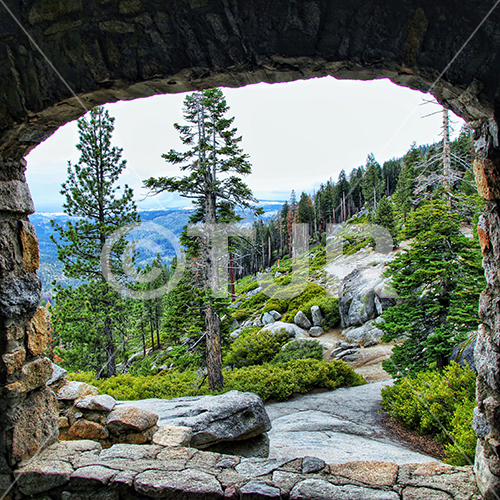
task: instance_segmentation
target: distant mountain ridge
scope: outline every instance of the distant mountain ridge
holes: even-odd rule
[[[57,258],[57,248],[50,237],[55,233],[49,221],[53,220],[59,225],[64,225],[67,221],[75,219],[61,212],[41,212],[30,215],[30,220],[35,227],[39,239],[40,259],[40,266],[38,274],[42,281],[42,294],[45,300],[51,297],[54,287],[51,283],[55,280],[65,286],[79,284],[78,280],[63,277],[63,265]],[[169,230],[178,238],[193,211],[190,207],[177,207],[154,210],[138,210],[142,222],[152,222],[160,225]],[[280,201],[265,200],[258,204],[265,210],[262,219],[267,220],[276,215],[284,202]],[[169,260],[173,257],[175,253],[172,247],[165,238],[160,235],[152,239],[162,250],[162,257]],[[251,214],[242,212],[241,214],[244,218],[243,223],[252,223],[254,218]]]

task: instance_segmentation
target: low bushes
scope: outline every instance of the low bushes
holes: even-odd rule
[[[109,395],[119,400],[134,400],[152,398],[160,398],[167,399],[184,396],[198,395],[197,386],[199,382],[193,370],[184,372],[172,371],[167,371],[157,375],[141,376],[134,376],[129,373],[105,379],[96,380],[89,374],[70,374],[67,378],[86,382],[97,387],[100,393]]]
[[[333,328],[339,325],[340,319],[340,315],[338,305],[338,298],[327,297],[325,289],[313,283],[308,283],[305,290],[299,295],[288,302],[288,307],[287,312],[284,316],[283,321],[288,322],[293,322],[296,313],[300,310],[311,320],[311,307],[315,305],[319,306],[324,317],[324,322],[323,326],[326,328]]]
[[[295,393],[306,393],[316,388],[335,389],[342,386],[350,386],[361,385],[365,383],[364,378],[354,372],[350,366],[341,361],[326,362],[313,359],[301,359],[285,363],[271,364],[267,363],[263,365],[243,368],[225,373],[225,391],[236,390],[256,393],[265,401],[269,399],[286,400]]]
[[[304,289],[304,282],[297,283],[287,290],[287,294],[292,294],[297,293],[297,295],[289,299],[279,297],[279,291],[280,285],[274,283],[271,285],[272,276],[269,272],[263,279],[263,283],[264,287],[271,286],[265,291],[274,295],[271,299],[264,292],[260,292],[242,302],[241,307],[234,311],[230,316],[238,321],[242,321],[254,316],[257,313],[263,313],[275,310],[284,316],[282,321],[292,323],[296,314],[300,309],[311,321],[311,307],[315,305],[319,306],[325,319],[323,327],[328,328],[334,328],[340,323],[340,317],[338,307],[338,298],[326,297],[326,292],[324,288],[314,283],[307,282]],[[278,279],[277,282],[286,278],[290,280],[292,279],[290,275]],[[282,288],[281,292],[282,296],[284,291]],[[280,284],[284,286],[285,282]]]
[[[282,363],[300,359],[308,359],[306,358],[321,360],[323,359],[323,347],[318,341],[306,339],[294,339],[284,345],[272,360],[272,363]]]
[[[476,400],[466,400],[457,404],[451,423],[451,428],[450,435],[452,442],[447,444],[445,449],[448,456],[447,463],[455,465],[468,465],[473,462],[477,441],[477,437],[472,427],[473,411],[476,405]]]
[[[247,319],[250,315],[250,313],[247,308],[238,308],[231,314],[232,318],[237,320],[238,321],[243,321]]]
[[[318,285],[313,283],[307,283],[306,287],[300,294],[295,297],[290,299],[288,309],[290,310],[294,309],[298,309],[312,300],[317,300],[322,298],[326,296],[326,292],[325,289]]]
[[[302,359],[285,363],[271,364],[267,363],[259,366],[253,366],[224,372],[224,392],[235,390],[257,393],[264,401],[270,399],[285,400],[295,393],[304,393],[316,388],[335,389],[342,386],[360,385],[365,383],[364,378],[355,373],[351,367],[341,361],[333,361],[329,363],[312,359]],[[101,393],[108,394],[119,400],[134,400],[148,398],[171,398],[185,396],[210,394],[205,382],[202,388],[198,388],[200,380],[192,370],[181,373],[173,371],[167,371],[155,376],[141,376],[135,377],[129,374],[121,375],[109,379],[95,380],[89,373],[70,374],[69,379],[85,381],[97,387]]]
[[[353,238],[346,238],[348,242],[343,248],[343,254],[348,256],[353,255],[363,248],[364,248],[370,245],[375,248],[374,240],[371,238],[366,237],[360,240]]]
[[[247,276],[237,281],[236,285],[235,290],[237,294],[244,294],[249,292],[259,287],[257,280],[251,280],[252,276]]]
[[[274,310],[282,314],[286,312],[288,308],[288,301],[283,299],[276,299],[272,298],[267,301],[267,302],[263,310],[263,313],[268,312]]]
[[[285,330],[274,333],[254,327],[243,330],[238,338],[231,344],[230,349],[224,360],[224,364],[235,366],[236,368],[253,365],[258,365],[272,360],[280,350],[283,345],[289,341],[289,335]]]
[[[382,390],[382,405],[390,414],[394,418],[409,428],[417,431],[422,434],[432,434],[439,441],[447,444],[446,449],[448,456],[447,462],[456,465],[463,465],[473,461],[476,439],[471,427],[473,409],[475,405],[476,386],[475,381],[475,373],[468,367],[461,367],[453,362],[441,371],[436,370],[418,373],[417,376],[404,378],[398,381],[391,387],[387,387]]]

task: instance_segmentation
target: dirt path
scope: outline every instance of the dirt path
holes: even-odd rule
[[[365,377],[368,383],[377,382],[390,379],[390,375],[382,369],[382,361],[387,359],[391,356],[393,344],[379,344],[379,345],[367,348],[363,348],[359,349],[358,360],[347,363],[354,368],[356,372]],[[331,361],[331,351],[336,348],[338,341],[347,341],[341,333],[342,328],[337,328],[329,330],[319,337],[315,338],[324,346],[324,351],[323,356],[326,361]]]

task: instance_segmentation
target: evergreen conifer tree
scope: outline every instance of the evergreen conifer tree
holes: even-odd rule
[[[345,222],[348,217],[348,200],[350,188],[349,183],[346,176],[345,170],[342,169],[339,175],[339,177],[334,190],[334,204],[337,214],[338,212],[337,221],[340,222]]]
[[[375,159],[374,154],[369,154],[367,158],[365,171],[362,183],[362,191],[366,206],[371,210],[376,211],[378,203],[384,191],[384,185],[382,177],[382,170],[379,164]]]
[[[251,173],[251,165],[240,147],[241,137],[237,136],[237,129],[232,126],[234,119],[225,116],[229,109],[221,89],[211,89],[188,95],[184,101],[184,117],[186,125],[174,124],[184,145],[189,148],[182,152],[171,150],[162,156],[168,163],[179,166],[180,170],[188,174],[180,178],[170,177],[150,178],[144,181],[144,185],[156,194],[166,191],[178,193],[182,197],[193,199],[197,211],[190,219],[191,223],[204,222],[210,225],[236,220],[235,207],[252,208],[255,201],[251,191],[240,178]],[[221,390],[223,386],[221,344],[221,325],[216,302],[211,295],[210,290],[216,264],[211,257],[211,243],[207,239],[199,238],[192,253],[198,255],[206,296],[205,310],[206,350],[209,389],[214,390]]]
[[[398,304],[384,311],[381,327],[385,332],[384,342],[402,338],[403,343],[395,345],[390,359],[383,362],[384,369],[395,376],[415,373],[433,366],[440,368],[444,365],[453,347],[465,339],[468,333],[478,328],[478,296],[485,286],[484,272],[481,265],[481,256],[477,242],[468,238],[460,232],[460,217],[450,209],[445,199],[441,198],[426,202],[409,216],[403,235],[404,239],[415,238],[409,250],[403,250],[389,266],[388,275],[392,277],[392,284],[399,297]]]
[[[116,341],[115,336],[116,330],[123,330],[121,326],[126,319],[127,303],[106,283],[101,270],[101,251],[107,239],[116,229],[139,220],[131,189],[126,184],[121,192],[116,184],[127,163],[121,159],[123,149],[111,146],[114,119],[103,107],[96,107],[87,116],[77,121],[80,141],[77,146],[82,155],[76,165],[68,164],[68,179],[62,186],[61,194],[65,195],[64,212],[74,218],[68,221],[64,227],[51,222],[57,235],[52,239],[57,246],[59,259],[64,265],[65,276],[85,281],[84,285],[70,289],[57,288],[53,318],[54,329],[66,352],[66,359],[73,360],[73,368],[93,368],[99,376],[115,376]],[[117,273],[121,268],[121,245],[117,245],[112,254],[112,268]],[[77,357],[81,357],[81,363],[75,365]]]
[[[300,198],[298,206],[298,221],[301,223],[305,223],[309,224],[309,229],[311,235],[313,230],[314,214],[314,210],[312,202],[310,197],[304,192],[302,192]]]
[[[390,234],[392,238],[392,246],[395,247],[397,246],[397,231],[394,216],[392,204],[388,198],[384,196],[380,201],[377,210],[376,214],[373,220],[374,223],[383,227],[387,229]]]
[[[413,143],[411,148],[403,158],[403,165],[400,174],[399,174],[397,187],[393,197],[393,198],[398,216],[399,214],[400,222],[405,222],[408,215],[415,206],[414,197],[414,191],[416,183],[416,166],[422,159],[422,152],[416,147],[416,143]]]

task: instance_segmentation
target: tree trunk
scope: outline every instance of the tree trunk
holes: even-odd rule
[[[220,320],[208,297],[205,312],[206,342],[206,358],[209,388],[213,391],[217,391],[222,390],[223,386],[221,341]],[[216,195],[211,192],[211,183],[216,181],[208,171],[209,176],[207,184],[205,201],[206,213],[206,221],[209,225],[217,223],[216,206]],[[211,247],[212,241],[206,241],[205,246],[205,283],[206,291],[211,294],[210,284],[213,283],[213,274],[216,270],[217,262],[212,262]]]
[[[235,298],[235,284],[234,265],[233,256],[232,252],[229,252],[229,257],[230,277],[230,285],[231,301],[234,302]]]
[[[106,370],[108,378],[116,375],[116,367],[115,352],[115,348],[113,340],[113,335],[110,318],[105,318],[105,334],[107,343],[105,348],[106,354]]]
[[[223,387],[222,362],[221,348],[220,321],[218,316],[211,304],[207,304],[206,309],[206,328],[207,332],[206,343],[207,368],[209,389],[212,391],[220,391]]]
[[[150,330],[152,346],[152,350],[154,353],[155,347],[154,330],[152,322],[152,320],[150,317]]]
[[[159,302],[159,298],[155,299],[155,323],[157,338],[157,349],[159,350],[161,349],[160,336],[160,317]]]
[[[449,125],[449,119],[448,110],[445,108],[443,108],[443,150],[444,172],[444,185],[447,198],[448,204],[451,208],[451,195],[452,183],[450,182],[451,170],[451,164],[450,143],[449,134],[450,130]]]
[[[271,267],[272,255],[271,238],[269,235],[268,240],[268,267]]]
[[[160,338],[160,334],[158,326],[157,327],[156,331],[157,337],[157,349],[159,350],[161,349]]]

